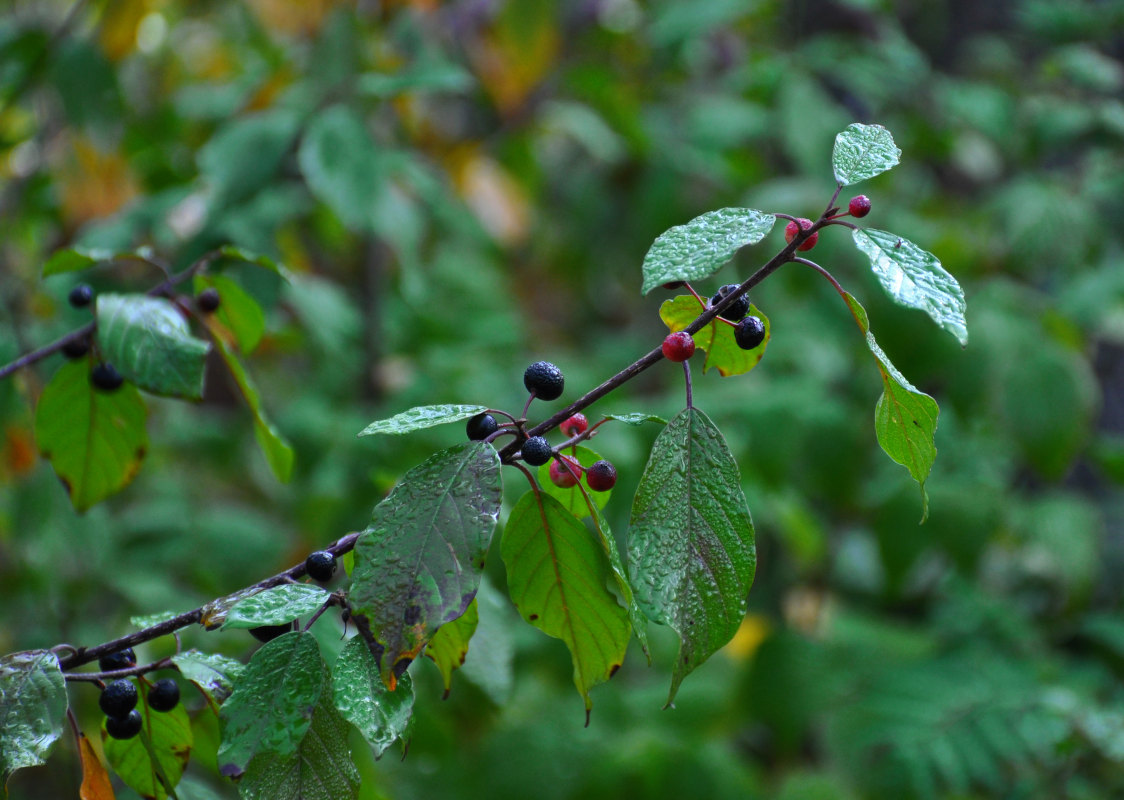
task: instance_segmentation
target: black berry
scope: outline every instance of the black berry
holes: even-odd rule
[[[532,466],[539,466],[546,463],[551,457],[552,453],[552,449],[546,438],[539,436],[535,436],[527,439],[522,446],[522,455],[525,462]]]
[[[849,202],[848,210],[853,217],[860,218],[864,217],[870,212],[872,203],[866,195],[860,195],[852,198]]]
[[[143,726],[143,719],[138,711],[134,710],[120,717],[109,716],[106,720],[106,731],[113,738],[123,740],[132,738],[138,734]]]
[[[120,388],[124,381],[123,377],[111,363],[100,363],[93,368],[90,375],[90,381],[94,387],[103,391],[110,392],[114,391]]]
[[[137,661],[133,648],[127,648],[101,657],[98,662],[100,670],[104,672],[114,671],[128,668],[136,665]]]
[[[751,350],[757,347],[764,341],[766,333],[764,323],[758,316],[748,316],[736,325],[734,332],[735,341],[739,348],[746,350]]]
[[[607,491],[613,488],[617,479],[617,473],[615,467],[609,462],[605,460],[601,460],[596,462],[586,469],[585,474],[586,481],[589,488],[595,491]]]
[[[291,623],[276,625],[269,625],[261,626],[249,629],[249,633],[256,639],[261,642],[265,643],[270,641],[293,630]]]
[[[673,281],[661,284],[661,288],[671,291],[678,289],[683,287],[686,283],[685,281]]]
[[[688,360],[694,353],[696,346],[692,336],[684,331],[668,334],[661,346],[662,353],[669,360],[675,362],[682,362]]]
[[[722,318],[735,322],[741,319],[748,313],[750,302],[747,294],[743,294],[720,314]],[[710,300],[710,307],[715,306],[738,288],[738,284],[730,284],[721,287],[718,291]]]
[[[153,711],[162,712],[168,712],[175,708],[180,702],[180,689],[175,680],[166,678],[157,681],[148,693],[147,698],[148,705]]]
[[[123,717],[136,707],[138,696],[137,689],[129,679],[119,679],[108,684],[101,694],[99,701],[99,707],[108,717]]]
[[[323,583],[330,581],[336,570],[336,558],[328,551],[321,550],[311,553],[307,558],[305,564],[307,574],[316,581]]]
[[[563,393],[564,385],[564,376],[557,366],[548,362],[540,361],[534,363],[527,368],[524,374],[524,384],[527,390],[540,399],[548,401],[556,399]]]
[[[196,306],[201,312],[210,313],[216,311],[220,305],[221,301],[220,295],[217,289],[211,287],[205,289],[198,294],[195,299]]]
[[[76,359],[84,356],[88,353],[90,346],[90,340],[89,336],[84,336],[77,339],[69,341],[61,347],[61,351],[66,358],[71,359]]]
[[[71,306],[75,308],[82,308],[88,306],[94,298],[94,292],[91,286],[87,284],[79,284],[72,289],[68,296],[68,300]]]
[[[492,415],[485,413],[481,413],[469,419],[466,425],[466,431],[467,435],[470,440],[484,440],[498,429],[498,423]]]

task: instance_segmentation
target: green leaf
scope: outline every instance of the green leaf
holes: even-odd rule
[[[723,322],[713,321],[692,336],[697,346],[705,349],[706,355],[703,366],[704,373],[711,368],[717,368],[720,374],[725,377],[747,373],[755,367],[762,359],[771,337],[771,326],[767,317],[751,303],[748,314],[761,318],[765,328],[765,339],[753,350],[743,350],[736,343],[733,326]],[[697,299],[688,294],[664,302],[660,309],[660,316],[671,332],[683,330],[698,317],[702,310]]]
[[[287,281],[289,280],[289,275],[286,269],[267,256],[232,245],[224,245],[218,251],[221,256],[227,259],[245,262],[261,267],[278,275]]]
[[[581,490],[577,485],[567,488],[557,487],[550,479],[550,462],[538,467],[538,478],[542,491],[552,496],[573,515],[580,519],[590,514],[589,510]],[[601,455],[587,447],[579,445],[576,449],[576,457],[573,452],[574,448],[567,448],[564,455],[577,459],[583,469],[602,459]],[[598,508],[604,508],[612,494],[612,490],[603,492],[590,492],[591,499]]]
[[[721,433],[704,413],[692,406],[677,415],[657,437],[634,500],[628,543],[631,581],[639,603],[649,618],[672,627],[681,640],[668,700],[671,704],[683,678],[729,641],[737,631],[746,611],[746,598],[754,576],[756,562],[754,528],[741,486],[738,468]]]
[[[882,126],[854,123],[836,136],[832,157],[832,162],[835,178],[839,187],[857,183],[889,170],[899,163],[902,151],[897,147],[890,132]]]
[[[627,414],[605,414],[606,418],[622,422],[634,426],[638,426],[648,422],[652,422],[666,425],[668,421],[663,418],[653,414],[639,413],[629,413]]]
[[[104,262],[112,260],[115,254],[112,250],[101,248],[86,248],[76,247],[55,252],[43,267],[42,273],[43,277],[64,273],[83,270]]]
[[[113,364],[121,374],[141,388],[153,393],[195,399],[202,398],[205,364],[210,345],[190,334],[188,325],[178,309],[168,299],[139,295],[100,294],[96,300],[97,337],[99,348],[105,360]]]
[[[168,712],[153,712],[149,708],[144,700],[137,705],[145,723],[137,736],[124,740],[111,738],[102,723],[103,747],[108,764],[123,781],[143,797],[163,800],[179,782],[188,763],[193,745],[193,734],[189,718],[182,703]],[[142,693],[146,692],[142,684]]]
[[[435,662],[442,676],[445,688],[444,697],[448,697],[451,690],[452,673],[464,664],[469,648],[469,643],[475,632],[479,621],[477,599],[474,598],[462,616],[441,626],[434,635],[425,650],[425,654]]]
[[[62,734],[68,702],[64,678],[55,655],[45,649],[13,653],[0,658],[0,795],[12,771],[43,764],[54,743]]]
[[[263,753],[254,757],[239,784],[239,793],[242,800],[355,800],[358,796],[360,776],[352,760],[348,742],[350,726],[335,708],[328,692],[324,692],[315,707],[309,709],[311,721],[295,750],[289,754]]]
[[[213,320],[208,320],[208,324],[216,335],[214,340],[218,351],[230,372],[249,407],[254,418],[255,437],[275,476],[282,482],[287,482],[291,477],[294,459],[293,448],[267,417],[256,388],[241,362],[220,335],[216,333]]]
[[[224,276],[216,275],[196,275],[193,282],[196,294],[208,288],[213,288],[219,292],[221,301],[218,309],[211,314],[211,319],[215,320],[229,332],[225,339],[234,341],[242,353],[249,354],[257,347],[265,330],[265,315],[257,301],[241,288],[238,283]],[[211,331],[216,331],[218,326],[210,325]]]
[[[507,572],[509,594],[525,620],[548,635],[563,640],[571,652],[574,682],[585,703],[587,718],[592,705],[589,691],[593,686],[608,680],[622,664],[631,633],[628,614],[607,587],[611,572],[608,558],[583,524],[551,496],[531,490],[524,494],[510,514],[503,534],[501,553]]]
[[[647,632],[648,621],[637,601],[614,536],[605,517],[595,504],[587,504],[587,508],[591,513],[592,526],[607,557],[619,592],[626,605],[632,629],[650,665],[651,657]]]
[[[220,709],[221,742],[217,757],[224,774],[235,774],[244,770],[251,760],[260,753],[285,757],[296,753],[309,727],[313,712],[328,681],[328,670],[321,658],[315,638],[310,633],[292,632],[266,643],[253,656],[231,694]]]
[[[671,228],[656,239],[646,255],[642,267],[643,278],[642,293],[646,294],[656,287],[668,282],[697,280],[710,276],[728,262],[741,247],[759,242],[773,228],[776,217],[753,209],[726,208],[705,213],[684,225]]]
[[[355,231],[371,231],[375,223],[376,208],[384,180],[384,171],[372,138],[361,118],[347,106],[336,105],[318,113],[306,129],[298,154],[300,168],[313,194],[330,208],[346,226]]]
[[[284,584],[263,590],[241,600],[229,610],[221,629],[247,629],[265,625],[277,625],[287,623],[302,616],[314,613],[321,607],[330,596],[329,592],[320,587],[308,584]]]
[[[884,387],[875,409],[875,426],[878,442],[886,454],[897,463],[905,466],[919,485],[923,505],[922,522],[928,517],[928,499],[925,483],[937,454],[934,440],[939,410],[937,403],[932,397],[916,389],[894,366],[878,344],[870,331],[866,312],[854,297],[847,293],[845,298],[866,338],[867,343],[878,364]]]
[[[449,404],[451,405],[432,405],[415,407],[389,418],[372,422],[358,434],[359,437],[380,434],[404,434],[417,430],[468,419],[487,410],[487,406]]]
[[[371,746],[377,759],[407,731],[412,714],[415,694],[409,673],[404,673],[398,681],[395,691],[388,691],[380,676],[379,666],[363,639],[357,636],[347,642],[336,661],[332,678],[335,707],[343,717],[360,731]]]
[[[899,305],[924,311],[942,328],[954,335],[963,347],[967,344],[968,338],[965,315],[966,304],[963,292],[955,278],[946,271],[935,256],[912,243],[889,232],[872,229],[856,229],[852,233],[855,246],[869,257],[874,272],[885,291]]]
[[[381,98],[389,98],[403,93],[426,92],[462,93],[472,88],[475,82],[471,74],[457,64],[450,62],[417,64],[407,69],[393,74],[367,73],[360,76],[357,82],[359,92]]]
[[[468,442],[440,452],[407,473],[385,500],[374,509],[371,523],[355,545],[355,567],[351,577],[350,600],[356,614],[368,618],[376,642],[384,648],[380,671],[387,685],[393,688],[396,676],[419,653],[440,626],[462,615],[476,594],[484,561],[500,510],[502,489],[499,457],[492,445],[481,442]]]
[[[231,694],[235,685],[245,669],[245,665],[234,659],[215,653],[207,653],[194,649],[190,649],[174,655],[170,658],[184,677],[200,689],[215,706],[221,705]]]
[[[145,429],[146,407],[135,386],[126,383],[114,392],[97,391],[89,381],[89,362],[84,359],[63,364],[42,391],[35,415],[35,436],[41,453],[51,464],[67,491],[76,510],[83,511],[129,484],[139,469],[149,444]]]
[[[298,114],[288,109],[277,108],[238,117],[226,123],[198,151],[199,174],[210,187],[212,195],[211,205],[215,208],[231,205],[254,195],[273,179],[298,131],[300,120]]]

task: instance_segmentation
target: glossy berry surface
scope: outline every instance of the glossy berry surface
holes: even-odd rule
[[[79,284],[72,289],[68,296],[68,302],[75,308],[82,308],[88,306],[92,301],[94,296],[94,292],[91,286],[87,284]]]
[[[88,353],[90,346],[90,340],[87,335],[78,339],[67,342],[60,350],[67,359],[76,359],[84,356]]]
[[[98,661],[99,669],[104,672],[120,670],[135,666],[137,662],[133,648],[125,648],[125,649],[103,656]]]
[[[307,573],[310,577],[319,582],[328,582],[334,576],[336,569],[336,559],[330,552],[322,550],[311,553],[306,559],[305,565]]]
[[[571,457],[561,456],[560,459],[553,460],[550,465],[549,474],[552,483],[560,488],[571,488],[578,483],[583,471],[579,463]],[[567,469],[566,463],[573,471]]]
[[[551,446],[544,437],[539,436],[535,436],[527,439],[522,446],[522,455],[525,462],[532,466],[539,466],[546,463],[551,457],[552,453]]]
[[[216,311],[219,307],[221,303],[221,298],[217,289],[210,287],[200,292],[195,299],[196,306],[201,312],[210,313]]]
[[[586,483],[591,490],[602,492],[612,489],[617,479],[617,471],[611,463],[605,460],[600,460],[591,465],[585,472]]]
[[[470,440],[484,440],[498,429],[498,423],[492,415],[485,413],[481,413],[469,419],[466,425],[466,434]]]
[[[764,341],[766,333],[764,323],[759,317],[749,316],[744,319],[735,327],[734,334],[735,341],[739,348],[746,350],[751,350],[757,347]]]
[[[90,381],[95,388],[103,391],[110,392],[117,390],[123,385],[124,379],[114,366],[108,363],[100,363],[92,369],[90,376]]]
[[[565,437],[573,437],[585,432],[589,428],[588,420],[583,414],[578,413],[573,415],[561,423],[560,430]]]
[[[811,220],[804,218],[798,218],[799,228],[797,227],[797,223],[791,221],[786,225],[785,232],[785,239],[789,244],[795,239],[800,228],[807,230],[813,226]],[[812,249],[818,241],[818,230],[810,236],[797,247],[797,251],[806,251]]]
[[[260,626],[249,629],[249,633],[257,640],[264,643],[268,642],[284,634],[288,633],[293,630],[290,622],[285,624]]]
[[[748,312],[750,304],[748,294],[744,294],[719,314],[722,318],[736,322],[745,316]],[[712,307],[721,301],[738,288],[738,284],[729,284],[721,287],[718,291],[710,300],[709,305]]]
[[[175,680],[166,678],[157,681],[148,693],[147,698],[148,705],[153,711],[162,712],[168,712],[175,708],[180,702],[180,689]]]
[[[106,731],[113,738],[123,740],[132,738],[139,733],[143,725],[142,717],[138,711],[134,710],[120,717],[109,716],[106,720]]]
[[[852,198],[849,202],[848,209],[851,216],[858,218],[865,217],[871,209],[871,201],[866,195],[860,195]]]
[[[549,401],[560,397],[564,388],[564,376],[557,366],[549,362],[539,361],[529,365],[524,374],[524,384],[527,390],[532,393],[538,398]]]
[[[664,357],[673,362],[684,362],[693,355],[696,346],[692,336],[684,331],[668,334],[663,342],[661,349]]]
[[[133,683],[127,679],[119,679],[108,684],[99,697],[99,707],[108,717],[123,717],[136,707],[138,699],[138,692]]]

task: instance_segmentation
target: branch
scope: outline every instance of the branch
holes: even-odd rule
[[[67,657],[60,659],[60,667],[64,672],[94,661],[101,657],[123,649],[147,642],[202,621],[210,603],[152,626],[91,648],[77,648]],[[305,563],[301,563],[230,595],[262,590],[293,581],[304,576],[306,572]],[[336,556],[352,550],[361,533],[349,533],[324,549]]]

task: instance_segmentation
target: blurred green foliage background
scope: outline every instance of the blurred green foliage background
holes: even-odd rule
[[[356,744],[367,798],[761,797],[782,799],[1111,797],[1124,793],[1124,622],[1120,617],[1124,563],[1124,1],[1028,0],[990,2],[665,0],[312,2],[140,0],[76,3],[8,0],[0,24],[0,361],[6,362],[86,321],[64,298],[78,279],[102,288],[144,292],[160,278],[131,264],[40,280],[45,258],[60,246],[150,247],[178,268],[226,241],[271,255],[293,270],[291,286],[250,268],[229,270],[268,310],[268,334],[249,365],[272,416],[297,449],[294,480],[279,485],[255,448],[250,418],[216,364],[203,404],[152,400],[148,459],[128,490],[78,517],[32,441],[33,403],[59,356],[0,384],[0,651],[104,641],[128,631],[130,615],[189,609],[299,561],[309,550],[365,525],[369,511],[405,470],[463,435],[456,425],[399,437],[355,438],[367,422],[421,403],[470,402],[519,411],[524,365],[543,357],[562,367],[571,399],[652,348],[662,337],[657,295],[639,297],[641,259],[656,235],[707,210],[734,205],[815,217],[832,194],[831,141],[852,120],[885,124],[905,153],[900,167],[856,188],[874,200],[869,225],[897,232],[938,255],[966,289],[971,340],[965,351],[922,316],[887,301],[843,230],[828,229],[813,254],[866,306],[877,339],[906,377],[941,403],[930,520],[921,527],[917,486],[879,451],[872,428],[880,378],[839,296],[810,270],[791,264],[753,293],[774,334],[762,366],[740,379],[696,374],[695,401],[722,427],[739,462],[758,533],[759,564],[749,618],[732,644],[686,681],[674,710],[662,711],[674,638],[656,629],[653,669],[636,649],[614,681],[596,690],[590,729],[572,685],[566,648],[521,623],[502,594],[502,566],[494,552],[479,632],[447,703],[432,663],[414,665],[420,693],[408,756],[372,762]],[[615,427],[595,442],[622,477],[607,513],[620,537],[655,429]],[[592,410],[673,414],[683,402],[679,370],[663,364]],[[13,798],[75,797],[81,774],[69,740],[46,766],[15,775]],[[234,796],[213,770],[214,722],[203,712],[183,799]],[[743,279],[782,244],[779,229],[701,289]],[[243,633],[185,633],[185,643],[246,658],[253,644]],[[93,690],[70,691],[85,728],[99,724]],[[170,651],[170,639],[146,647],[141,659]],[[338,628],[323,627],[324,648],[338,647]]]

